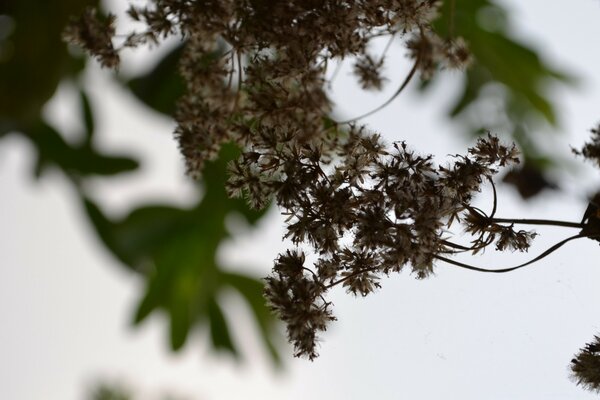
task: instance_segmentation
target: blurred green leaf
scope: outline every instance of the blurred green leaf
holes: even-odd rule
[[[130,80],[127,84],[134,95],[146,105],[161,113],[168,115],[174,115],[177,100],[184,94],[185,87],[181,78],[178,72],[178,64],[183,50],[183,46],[179,45],[167,54],[156,64],[154,68],[144,75]]]
[[[556,72],[541,63],[538,56],[531,50],[513,41],[502,34],[495,32],[490,32],[480,29],[477,34],[467,39],[479,65],[487,69],[491,80],[504,84],[510,91],[511,95],[525,99],[528,107],[542,115],[548,122],[554,125],[557,123],[554,107],[543,93],[545,81],[551,79],[564,81],[566,79],[563,75]]]
[[[519,145],[526,160],[534,160],[544,157],[531,132],[542,127],[544,122],[556,127],[559,123],[556,110],[558,105],[548,95],[552,86],[559,84],[574,84],[577,80],[568,74],[554,68],[541,58],[536,50],[509,35],[509,15],[497,2],[489,0],[464,0],[452,2],[442,2],[441,17],[435,22],[435,30],[445,38],[464,37],[474,57],[474,62],[466,72],[461,93],[457,97],[449,112],[450,117],[459,119],[467,125],[467,131],[477,135],[490,130],[511,135],[513,140]],[[543,174],[550,165],[541,163],[529,162],[530,169],[535,169],[535,174],[551,188],[555,185]],[[470,112],[491,99],[497,106],[497,115],[486,113],[484,120],[479,112]],[[492,91],[486,90],[495,85],[500,85],[504,91]],[[421,86],[425,91],[428,86]]]
[[[171,116],[175,113],[177,101],[182,97],[185,92],[185,85],[179,74],[179,61],[185,48],[182,43],[164,55],[149,72],[141,76],[132,79],[125,83],[134,95],[145,104],[156,111]],[[223,43],[220,43],[216,50],[204,56],[200,63],[207,63],[219,57],[225,52],[225,47]]]
[[[91,147],[86,144],[77,147],[69,145],[56,130],[44,122],[39,121],[36,125],[31,127],[25,134],[31,140],[37,151],[38,155],[36,170],[36,175],[40,175],[47,166],[57,166],[70,176],[101,175],[114,175],[135,170],[139,166],[138,162],[131,158],[127,157],[107,155],[103,155],[98,153]]]
[[[244,201],[229,199],[224,191],[226,163],[239,154],[234,146],[225,146],[220,160],[207,166],[204,177],[205,195],[197,205],[188,209],[164,205],[144,205],[118,220],[107,217],[99,206],[84,193],[83,181],[89,175],[115,175],[138,169],[138,162],[130,157],[103,154],[94,148],[95,123],[93,106],[85,90],[80,87],[79,92],[84,141],[71,145],[56,129],[42,121],[41,109],[54,93],[60,82],[67,80],[75,82],[86,61],[84,56],[62,42],[61,33],[70,17],[79,14],[87,6],[98,6],[99,0],[63,0],[56,2],[37,0],[0,0],[0,15],[9,16],[1,21],[14,23],[15,28],[10,36],[1,38],[0,48],[14,51],[0,53],[0,134],[12,132],[26,136],[37,151],[36,171],[39,176],[47,167],[59,168],[70,178],[82,199],[87,214],[98,235],[108,250],[126,266],[146,279],[146,286],[136,311],[135,322],[139,323],[152,313],[162,311],[170,317],[171,347],[181,349],[193,328],[209,323],[213,346],[237,354],[224,311],[217,301],[220,290],[228,286],[220,280],[222,269],[215,259],[218,246],[230,236],[225,227],[225,218],[232,213],[241,214],[253,225],[264,213],[248,209]],[[168,53],[146,74],[123,83],[142,102],[159,112],[172,115],[177,101],[185,91],[178,73],[178,61],[183,46],[178,46]],[[253,308],[262,328],[268,314],[264,305],[255,301]],[[265,339],[268,344],[277,330],[260,330],[271,337]],[[257,288],[262,288],[260,281],[254,278],[246,277]],[[104,391],[98,396],[111,397],[110,392]],[[224,48],[219,48],[211,57],[216,57]],[[272,345],[269,350],[277,354]]]
[[[60,82],[67,79],[74,80],[85,64],[85,57],[72,54],[61,38],[61,34],[69,18],[79,13],[87,6],[99,4],[98,0],[63,0],[57,3],[38,0],[7,0],[0,3],[0,15],[9,16],[2,19],[14,25],[11,34],[3,40],[3,48],[13,49],[0,59],[0,135],[10,131],[22,134],[31,140],[37,151],[38,157],[35,173],[38,177],[47,166],[59,167],[70,177],[77,178],[88,175],[113,175],[131,171],[138,167],[138,162],[129,157],[104,155],[94,149],[91,142],[94,131],[93,113],[86,94],[81,90],[82,118],[84,123],[86,142],[78,146],[67,143],[57,131],[42,121],[41,112],[43,106],[55,92]]]
[[[475,64],[467,70],[462,93],[449,113],[450,117],[455,117],[462,113],[469,106],[477,100],[483,87],[490,82],[489,72],[477,64]]]
[[[235,356],[239,354],[231,338],[228,324],[218,303],[212,299],[208,304],[208,312],[211,328],[211,337],[213,345],[216,349],[227,350]]]
[[[241,295],[251,308],[252,312],[262,334],[261,336],[265,346],[268,350],[273,360],[276,364],[281,364],[281,359],[273,339],[278,336],[273,333],[277,331],[276,326],[277,320],[271,311],[266,307],[265,300],[263,293],[264,286],[262,282],[247,276],[229,272],[223,272],[221,276],[222,281],[233,288]]]
[[[457,116],[480,99],[481,89],[487,85],[501,83],[508,89],[511,97],[519,100],[526,109],[523,113],[534,112],[541,116],[553,126],[557,123],[555,107],[544,92],[552,82],[573,83],[574,78],[547,65],[534,50],[507,35],[508,23],[505,12],[497,3],[487,0],[464,0],[457,2],[443,2],[442,15],[436,22],[436,30],[444,37],[460,36],[466,40],[475,59],[475,64],[468,70],[462,94],[456,102],[450,113],[451,116]],[[504,16],[495,19],[494,16]]]
[[[82,112],[84,124],[85,134],[86,143],[91,146],[92,141],[95,130],[94,118],[92,108],[88,96],[84,90],[80,90],[80,99],[82,108]]]
[[[39,118],[42,107],[54,93],[60,81],[67,76],[75,76],[85,66],[85,57],[73,57],[61,39],[61,34],[70,16],[78,14],[87,6],[98,5],[99,0],[62,0],[58,2],[51,2],[43,0],[1,0],[0,5],[0,15],[7,15],[11,18],[14,28],[11,35],[5,39],[5,48],[11,49],[0,61],[0,129],[26,129]]]
[[[160,244],[173,239],[177,233],[184,231],[194,224],[186,210],[165,206],[147,206],[136,209],[120,222],[116,223],[108,219],[90,199],[85,199],[85,205],[88,215],[105,244],[114,255],[127,266],[139,266],[150,260],[155,250],[160,249]]]
[[[185,209],[162,205],[144,206],[136,209],[119,221],[113,221],[102,214],[100,208],[87,198],[84,203],[90,219],[107,248],[132,270],[142,274],[146,279],[146,290],[139,303],[134,320],[137,325],[152,313],[161,310],[170,316],[171,345],[174,350],[180,349],[195,326],[210,325],[211,339],[215,348],[227,350],[236,356],[237,350],[231,338],[229,327],[217,300],[218,295],[226,287],[235,289],[249,302],[266,345],[274,358],[278,357],[272,338],[279,333],[273,327],[272,318],[262,299],[262,283],[255,278],[232,274],[226,274],[216,260],[217,251],[221,243],[230,235],[225,226],[225,218],[232,213],[243,215],[250,224],[256,222],[265,212],[249,210],[244,201],[229,198],[225,192],[226,166],[229,161],[238,155],[239,151],[234,146],[225,146],[217,161],[207,164],[203,177],[205,195],[195,207]]]
[[[128,390],[119,385],[101,384],[94,388],[91,394],[91,400],[131,400],[132,397]]]
[[[105,216],[98,206],[91,200],[83,196],[82,200],[84,209],[98,236],[109,250],[120,260],[127,265],[128,257],[121,250],[121,245],[115,238],[115,224]]]

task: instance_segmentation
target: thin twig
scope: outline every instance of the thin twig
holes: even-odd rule
[[[237,110],[240,96],[242,88],[242,64],[241,55],[239,51],[235,54],[237,55],[238,71],[238,86],[234,104],[234,110]]]
[[[484,211],[477,207],[468,205],[467,203],[462,205],[468,210],[482,218],[487,220],[490,224],[495,223],[525,224],[534,225],[541,225],[558,226],[576,228],[583,228],[585,224],[574,222],[557,220],[537,219],[526,219],[504,218],[494,218],[493,216],[496,210],[496,204],[494,204],[492,215],[488,217]],[[495,192],[495,186],[494,188],[494,194]]]
[[[418,53],[413,66],[409,73],[401,85],[393,95],[385,102],[376,108],[366,113],[354,118],[344,121],[335,123],[339,124],[348,124],[352,123],[369,116],[379,111],[384,108],[392,102],[403,90],[408,84],[417,71],[418,66],[420,62],[420,53]]]
[[[343,63],[343,59],[340,59],[337,64],[332,75],[328,81],[328,86],[330,90],[332,87],[333,82],[336,78],[338,75]]]
[[[449,253],[457,253],[469,251],[480,250],[488,246],[490,243],[485,244],[478,246],[473,246],[469,247],[462,245],[446,240],[442,240],[442,243],[449,247],[460,250],[462,251],[452,251],[450,250],[446,252]]]
[[[227,89],[230,90],[232,85],[233,77],[233,76],[235,72],[235,55],[233,51],[231,53],[231,61],[230,59],[231,65],[231,69],[228,80]]]
[[[380,63],[382,63],[391,45],[395,38],[395,31],[390,37],[380,57],[379,62]]]
[[[490,218],[493,218],[497,210],[497,193],[495,185],[492,178],[490,177],[488,177],[489,180],[491,184],[493,191],[493,208],[491,213]]]
[[[482,218],[489,219],[489,218],[485,212],[481,209],[477,207],[473,206],[470,205],[466,203],[462,203],[465,208],[475,214]]]
[[[558,226],[576,228],[582,228],[585,226],[583,224],[575,222],[555,220],[537,219],[523,219],[501,218],[489,218],[491,223],[505,223],[518,224],[539,225],[543,225]]]
[[[345,281],[351,278],[356,276],[367,272],[371,272],[378,269],[377,267],[369,267],[371,268],[366,268],[362,270],[353,273],[345,277],[333,282],[328,285],[324,286],[325,289],[329,289],[332,287],[344,282]]]
[[[467,264],[446,258],[446,257],[435,255],[433,256],[437,259],[456,266],[467,269],[480,272],[493,273],[504,273],[513,271],[524,267],[534,263],[547,256],[558,249],[568,242],[579,238],[588,237],[588,235],[582,234],[578,234],[567,238],[557,243],[533,259],[529,261],[519,265],[512,267],[508,268],[496,269],[489,269],[477,267]]]

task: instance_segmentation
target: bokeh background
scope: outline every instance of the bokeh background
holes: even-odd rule
[[[223,163],[213,165],[200,183],[185,177],[183,162],[173,138],[172,100],[180,88],[171,74],[176,43],[125,54],[123,66],[117,74],[103,70],[60,42],[60,33],[69,15],[79,13],[86,2],[17,0],[0,3],[0,397],[7,399],[109,399],[111,390],[129,392],[132,399],[357,399],[366,398],[389,399],[579,399],[596,398],[569,381],[568,364],[575,351],[600,331],[598,245],[590,240],[572,243],[533,266],[507,275],[484,275],[439,264],[435,277],[419,282],[405,272],[385,280],[380,291],[366,298],[355,298],[338,289],[331,294],[339,321],[325,334],[317,361],[293,359],[280,328],[261,307],[259,278],[268,274],[274,257],[290,245],[282,241],[285,223],[274,207],[260,215],[222,197]],[[600,118],[600,56],[593,42],[600,36],[600,2],[589,0],[573,2],[464,1],[466,11],[477,8],[477,23],[536,52],[542,66],[527,76],[526,67],[538,64],[508,45],[480,43],[479,51],[495,55],[467,76],[448,71],[426,85],[414,84],[388,107],[364,121],[389,141],[404,140],[421,153],[433,153],[438,161],[465,150],[480,127],[487,126],[507,140],[517,140],[534,172],[516,174],[512,184],[500,184],[499,216],[548,218],[579,221],[590,194],[600,186],[599,172],[571,155],[570,147],[580,147]],[[337,115],[353,116],[375,107],[392,94],[410,66],[399,45],[388,54],[387,74],[391,85],[382,93],[363,93],[351,75],[351,62],[343,63],[331,89]],[[529,254],[497,254],[492,251],[469,261],[490,267],[514,265],[574,232],[544,227]],[[525,201],[515,182],[528,189],[537,184],[543,191]],[[484,86],[473,99],[462,96],[466,83]],[[126,4],[113,0],[104,6],[121,16]],[[483,192],[478,201],[482,208],[490,208],[491,193]],[[451,115],[461,97],[469,106]],[[531,86],[551,107],[524,90]]]

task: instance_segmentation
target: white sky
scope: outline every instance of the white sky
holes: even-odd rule
[[[384,280],[382,290],[364,299],[352,297],[337,289],[332,295],[338,320],[324,336],[319,359],[312,363],[288,357],[284,371],[276,372],[270,365],[237,298],[224,299],[238,312],[232,324],[247,360],[243,365],[211,353],[204,332],[195,333],[181,354],[169,353],[165,318],[154,316],[138,330],[128,325],[142,285],[138,278],[125,272],[95,238],[66,180],[58,173],[49,173],[36,183],[31,177],[33,150],[24,140],[10,136],[0,144],[0,182],[4,195],[0,197],[0,399],[83,399],[88,387],[99,379],[127,383],[144,399],[157,399],[164,390],[191,399],[440,399],[595,399],[568,380],[568,362],[578,348],[600,331],[597,307],[600,301],[597,243],[586,241],[573,243],[534,266],[508,275],[484,275],[440,265],[434,278],[418,282],[405,273]],[[171,134],[172,122],[148,112],[108,80],[105,74],[94,68],[85,76],[100,114],[99,137],[102,149],[131,149],[143,159],[145,170],[133,177],[92,182],[97,196],[112,214],[119,215],[149,198],[187,205],[198,196],[184,177],[181,159]],[[557,65],[573,71],[583,78],[580,88],[557,91],[565,135],[556,136],[556,153],[569,158],[569,145],[580,146],[587,137],[587,130],[600,119],[600,55],[594,42],[600,35],[600,2],[589,0],[570,2],[537,0],[522,2],[506,1],[515,22],[515,33],[535,45]],[[406,139],[413,148],[439,156],[464,151],[467,141],[443,118],[448,96],[457,84],[450,76],[423,99],[408,93],[368,121],[390,141]],[[501,187],[500,216],[542,217],[578,220],[585,205],[585,191],[576,191],[581,181],[589,189],[598,185],[598,173],[583,164],[578,176],[564,172],[566,194],[546,196],[525,205],[518,202],[511,188]],[[275,211],[255,231],[244,231],[220,253],[233,266],[242,264],[266,276],[274,258],[284,247],[280,240],[284,226]],[[348,116],[357,114],[386,98],[362,95],[343,70],[336,85],[339,106]],[[73,127],[73,102],[66,87],[48,113],[59,123]],[[490,253],[476,263],[491,266],[513,265],[524,257]],[[563,230],[542,230],[533,254],[570,233]],[[408,67],[400,56],[389,68],[400,77]],[[483,194],[480,202],[485,205],[490,196]],[[283,346],[282,354],[292,353]]]

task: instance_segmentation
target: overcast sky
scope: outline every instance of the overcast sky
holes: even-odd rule
[[[179,355],[169,352],[165,319],[155,315],[140,328],[131,329],[129,323],[142,283],[124,270],[98,242],[87,223],[69,185],[59,173],[48,173],[38,182],[31,178],[33,154],[30,146],[18,137],[7,137],[0,144],[0,323],[0,398],[81,400],[91,384],[99,380],[124,382],[140,394],[140,399],[157,399],[164,390],[189,399],[464,399],[596,399],[568,380],[568,362],[579,347],[600,332],[598,244],[589,240],[573,243],[534,266],[508,275],[485,275],[440,265],[435,277],[419,282],[405,272],[384,280],[382,289],[366,298],[353,298],[339,289],[331,294],[338,320],[325,336],[316,362],[287,357],[284,372],[275,372],[262,349],[241,303],[235,298],[225,298],[226,303],[238,310],[236,339],[241,343],[247,361],[241,365],[210,352],[205,333],[197,332]],[[185,178],[181,158],[171,134],[173,122],[150,113],[109,81],[106,73],[90,67],[85,79],[99,112],[99,137],[102,149],[130,149],[142,158],[145,168],[137,176],[93,182],[91,189],[111,214],[118,215],[149,198],[188,205],[198,197],[191,183]],[[600,57],[595,40],[600,37],[600,2],[589,0],[571,2],[538,0],[525,2],[503,1],[514,19],[514,33],[538,48],[549,61],[582,77],[580,88],[558,89],[563,134],[554,136],[553,152],[569,158],[569,146],[580,146],[588,135],[588,129],[600,120]],[[470,143],[444,117],[449,95],[457,86],[456,76],[448,76],[425,97],[406,92],[386,109],[366,121],[389,141],[406,139],[414,149],[440,157],[463,151]],[[501,187],[499,216],[581,219],[587,189],[600,184],[598,172],[582,164],[577,176],[565,171],[562,194],[553,193],[523,205],[510,187]],[[220,252],[228,265],[243,265],[265,276],[282,245],[283,222],[274,209],[255,231],[241,228],[239,235]],[[353,116],[386,98],[361,94],[346,71],[342,70],[335,86],[339,111]],[[75,133],[72,90],[64,86],[48,110],[49,119]],[[476,263],[491,266],[511,265],[524,257],[516,254],[506,256],[489,253]],[[571,233],[563,230],[544,230],[532,255]],[[409,67],[399,52],[388,69],[399,77]],[[489,204],[489,194],[483,193],[480,204]],[[282,354],[291,354],[291,349],[282,347]]]

